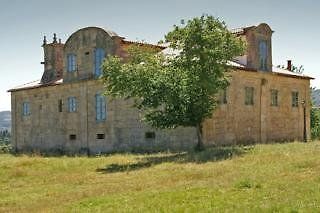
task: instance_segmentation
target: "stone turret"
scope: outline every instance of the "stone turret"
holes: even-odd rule
[[[45,37],[44,35],[43,44],[42,46],[44,50],[44,61],[40,63],[45,65],[44,66],[44,72],[41,81],[41,83],[46,84],[62,78],[63,70],[63,50],[64,44],[61,43],[61,39],[60,38],[58,43],[57,41],[57,37],[55,33],[54,34],[52,43],[47,43],[46,35]]]

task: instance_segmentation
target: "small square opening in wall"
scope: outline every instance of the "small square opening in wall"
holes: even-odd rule
[[[84,55],[89,55],[91,53],[88,51],[84,53],[86,54]]]
[[[105,134],[97,134],[96,137],[98,139],[105,139]]]
[[[155,137],[155,132],[146,132],[145,134],[145,138],[148,139],[154,139]]]
[[[74,134],[70,134],[69,137],[70,140],[76,140],[76,135]]]

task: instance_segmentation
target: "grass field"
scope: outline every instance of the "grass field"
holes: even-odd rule
[[[100,157],[56,157],[24,156],[0,155],[0,212],[262,212],[320,212],[320,141],[309,143],[297,143],[262,145],[258,145],[251,147],[236,147],[212,148],[200,153],[164,153],[144,155],[134,154],[117,154]]]

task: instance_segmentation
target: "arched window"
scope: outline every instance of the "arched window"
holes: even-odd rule
[[[260,70],[267,71],[268,67],[267,69],[267,42],[265,40],[261,40],[260,42],[259,40],[259,61],[260,65],[259,66]]]
[[[100,48],[96,48],[95,51],[95,57],[94,62],[95,60],[94,73],[96,77],[99,77],[101,75],[102,71],[101,67],[103,60],[105,57],[105,53],[104,49]]]

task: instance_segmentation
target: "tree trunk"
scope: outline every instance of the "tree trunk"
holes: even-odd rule
[[[197,136],[198,139],[196,147],[195,146],[196,151],[202,151],[204,150],[204,146],[202,138],[202,123],[198,123],[196,126]]]

